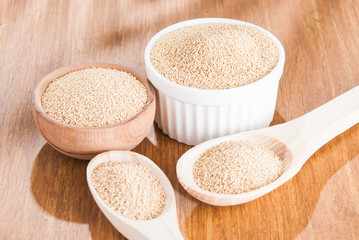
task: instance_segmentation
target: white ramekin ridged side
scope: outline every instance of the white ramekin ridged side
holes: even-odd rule
[[[190,145],[195,145],[210,139],[230,134],[266,127],[271,123],[274,114],[277,96],[279,81],[282,75],[283,71],[285,55],[283,47],[277,38],[267,31],[257,26],[256,27],[267,33],[275,42],[279,50],[279,60],[275,68],[267,75],[261,79],[253,83],[236,88],[220,90],[210,90],[191,88],[177,84],[167,79],[157,72],[151,63],[150,58],[150,54],[153,44],[162,36],[167,33],[176,29],[191,25],[203,23],[219,23],[242,24],[252,26],[256,25],[237,20],[218,18],[204,18],[185,21],[169,26],[158,33],[151,39],[146,48],[144,57],[147,76],[156,89],[157,107],[155,121],[165,134],[178,141]]]

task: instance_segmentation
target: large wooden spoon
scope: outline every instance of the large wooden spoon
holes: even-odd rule
[[[271,127],[227,136],[211,140],[203,143],[187,151],[179,160],[177,164],[177,176],[179,181],[187,192],[196,198],[211,205],[224,206],[241,204],[256,199],[277,188],[289,180],[297,174],[303,165],[310,157],[315,152],[321,147],[333,138],[359,122],[359,88],[358,86],[316,109],[296,119],[289,122]],[[274,151],[285,163],[285,171],[277,180],[267,185],[253,191],[237,194],[218,194],[201,189],[194,180],[192,167],[196,160],[208,149],[222,142],[232,140],[245,140],[262,145]]]
[[[128,151],[110,151],[98,155],[89,162],[87,169],[87,180],[91,193],[100,209],[116,229],[123,234],[126,238],[138,240],[147,239],[183,239],[183,238],[179,229],[176,210],[176,202],[173,188],[169,180],[159,167],[149,159],[143,155]],[[94,188],[91,179],[91,174],[95,167],[100,164],[109,161],[118,161],[139,163],[150,169],[151,173],[158,178],[166,194],[165,206],[162,213],[154,219],[148,220],[134,220],[125,217],[116,212],[103,202]]]

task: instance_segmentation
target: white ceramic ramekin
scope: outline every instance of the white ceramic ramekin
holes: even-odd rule
[[[271,123],[274,114],[277,96],[279,81],[282,75],[283,71],[285,56],[284,48],[278,39],[269,32],[255,25],[245,22],[237,20],[221,18],[204,18],[185,21],[170,26],[157,33],[149,42],[145,50],[144,56],[146,71],[148,79],[154,86],[157,92],[157,110],[155,120],[164,133],[170,137],[180,142],[190,145],[195,145],[210,139],[230,134],[266,127]],[[169,80],[160,74],[152,65],[150,59],[150,52],[155,42],[163,35],[174,30],[187,26],[203,23],[224,23],[254,26],[266,33],[277,45],[279,52],[279,60],[275,68],[267,75],[261,79],[253,83],[235,88],[220,90],[209,90],[193,88],[177,84]]]

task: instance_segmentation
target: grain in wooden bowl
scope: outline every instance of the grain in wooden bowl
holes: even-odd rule
[[[77,158],[89,160],[99,153],[110,150],[130,150],[139,144],[147,134],[153,123],[155,111],[155,101],[154,90],[147,80],[131,70],[118,65],[102,63],[89,63],[80,65],[65,67],[54,71],[43,78],[34,91],[33,113],[36,124],[40,132],[50,145],[64,154]]]
[[[62,77],[53,80],[47,87],[43,93],[41,100],[42,107],[46,114],[58,121],[75,126],[84,127],[99,127],[113,125],[128,120],[143,110],[146,105],[148,98],[147,90],[143,84],[134,76],[130,73],[121,70],[106,68],[93,67],[83,69],[69,73]]]

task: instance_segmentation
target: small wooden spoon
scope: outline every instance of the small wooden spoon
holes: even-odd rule
[[[347,92],[316,109],[296,119],[286,123],[267,128],[235,134],[207,141],[189,150],[178,160],[177,167],[177,176],[179,181],[187,192],[196,198],[211,205],[224,206],[241,204],[256,199],[277,188],[289,180],[297,174],[303,165],[310,157],[315,152],[334,137],[345,131],[359,122],[359,86]],[[231,140],[245,140],[262,145],[274,151],[285,163],[285,171],[277,180],[267,185],[255,190],[249,192],[238,194],[219,194],[207,191],[202,189],[195,183],[192,170],[193,165],[198,158],[208,149],[217,144]]]
[[[128,151],[110,151],[98,155],[89,162],[87,169],[87,180],[91,193],[100,209],[119,232],[129,239],[183,239],[178,226],[175,197],[173,188],[169,180],[159,167],[149,159],[143,155]],[[134,220],[125,217],[116,212],[103,202],[92,185],[91,174],[95,167],[100,164],[109,161],[118,161],[139,163],[150,169],[151,173],[158,178],[166,194],[166,199],[165,206],[162,213],[156,218],[149,220]]]

